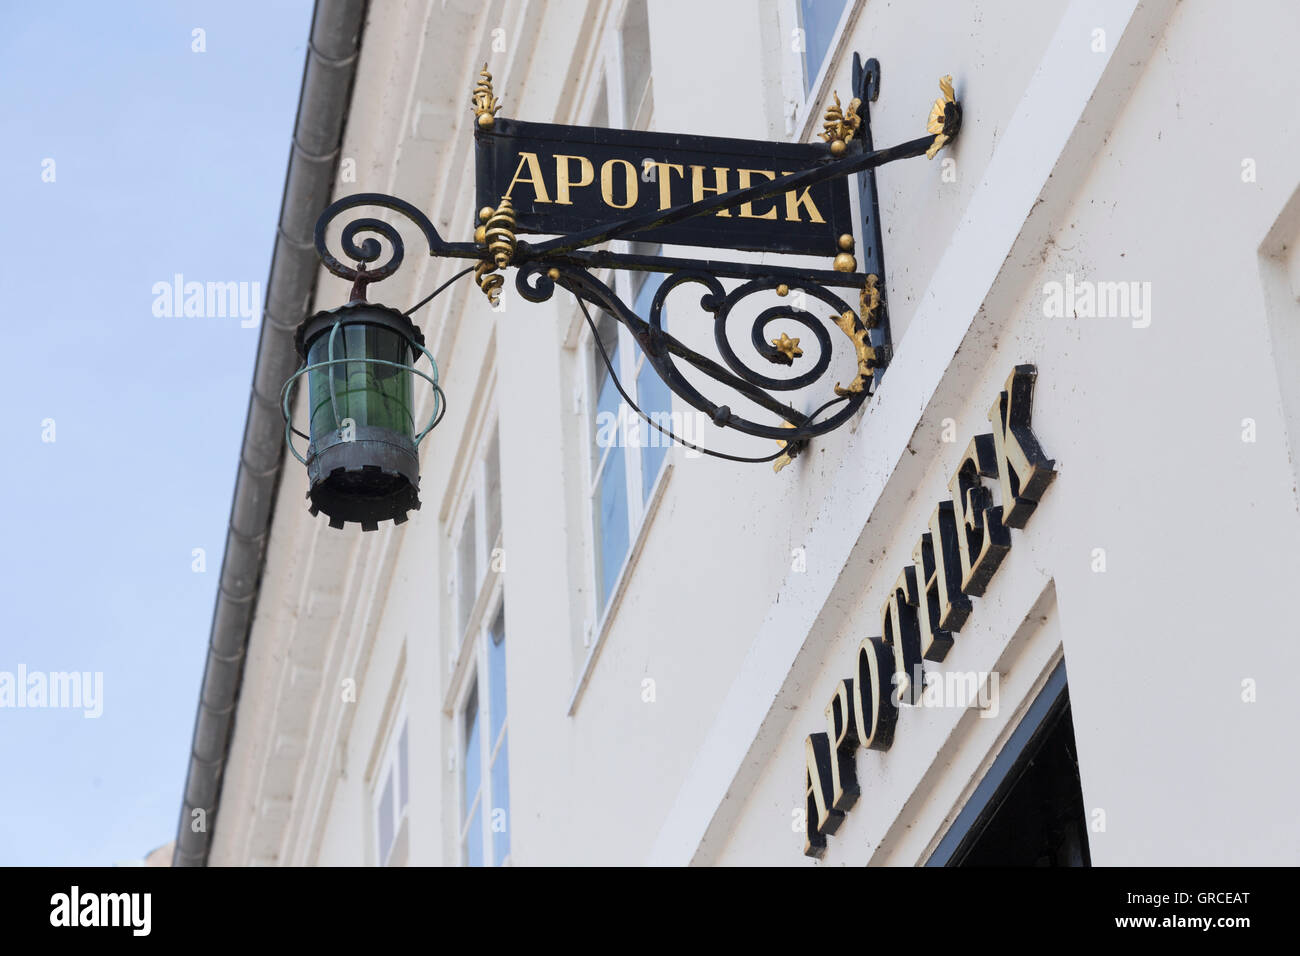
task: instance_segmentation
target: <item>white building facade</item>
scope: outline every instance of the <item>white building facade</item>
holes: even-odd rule
[[[468,240],[476,222],[471,88],[486,61],[505,115],[522,120],[808,143],[835,91],[847,101],[854,53],[881,60],[871,128],[877,148],[920,137],[941,76],[951,74],[965,114],[960,137],[936,156],[890,163],[877,173],[894,356],[861,414],[780,470],[705,457],[657,441],[621,405],[572,296],[527,303],[508,278],[498,309],[467,279],[414,315],[440,368],[449,410],[421,448],[421,509],[400,527],[335,530],[305,508],[306,472],[288,458],[270,520],[217,802],[206,809],[208,864],[353,865],[920,865],[928,863],[1261,864],[1300,862],[1290,735],[1300,711],[1285,675],[1300,668],[1291,598],[1300,575],[1300,163],[1300,126],[1286,119],[1300,83],[1291,65],[1300,9],[1280,0],[1225,6],[1192,0],[1076,2],[807,0],[372,0],[364,19],[333,193],[388,192],[421,207],[446,239]],[[926,583],[950,513],[968,544],[968,613],[941,660],[926,660],[916,703],[865,693],[864,682],[915,627],[930,644]],[[599,326],[625,387],[696,441],[737,454],[766,455],[776,446],[703,424],[660,383],[624,328]],[[1000,845],[992,831],[1017,811],[1012,787],[1053,728],[1059,731],[1059,820],[1019,817],[1023,846]],[[407,309],[464,265],[424,257],[414,235],[402,271],[371,288],[371,299]],[[669,329],[706,351],[712,330],[696,296],[682,290],[668,304]],[[659,280],[622,272],[607,279],[643,308]],[[313,308],[346,302],[347,283],[320,272]],[[1042,447],[1038,459],[1002,417],[1007,399]],[[1008,518],[999,537],[980,501]]]

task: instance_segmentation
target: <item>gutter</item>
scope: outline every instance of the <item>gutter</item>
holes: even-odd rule
[[[172,865],[206,866],[220,802],[224,767],[231,741],[245,658],[265,564],[266,547],[284,458],[283,424],[279,402],[281,385],[299,365],[292,338],[314,296],[319,268],[313,241],[314,224],[321,210],[329,204],[355,75],[367,0],[316,0],[261,329],[221,572]]]

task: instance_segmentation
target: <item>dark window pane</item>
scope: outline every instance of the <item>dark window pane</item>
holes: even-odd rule
[[[997,807],[981,825],[957,866],[1080,867],[1090,866],[1086,818],[1081,789],[1070,707],[1066,705],[1033,749],[1024,755],[1018,777],[996,798]]]

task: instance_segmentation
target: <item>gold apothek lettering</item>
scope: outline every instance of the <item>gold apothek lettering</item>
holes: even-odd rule
[[[611,210],[628,210],[640,201],[640,172],[628,159],[616,157],[604,160],[598,168],[590,157],[577,153],[548,155],[530,151],[518,151],[514,172],[503,195],[517,204],[528,197],[515,195],[516,186],[531,187],[534,203],[542,205],[573,205],[577,191],[598,185],[601,203]],[[657,183],[657,209],[666,210],[686,201],[698,202],[711,196],[789,175],[790,171],[679,164],[646,160],[645,168]],[[811,186],[785,191],[783,203],[777,196],[761,202],[757,211],[753,202],[740,204],[738,218],[821,224],[826,222],[811,193]],[[731,210],[723,209],[713,213],[717,217],[732,218]]]

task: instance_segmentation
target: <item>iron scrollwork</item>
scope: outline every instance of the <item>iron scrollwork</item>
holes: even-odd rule
[[[648,319],[635,314],[611,288],[582,267],[550,266],[543,261],[520,265],[516,279],[517,292],[530,302],[549,300],[557,285],[608,313],[627,327],[655,370],[669,388],[690,405],[710,417],[714,424],[755,436],[790,443],[802,442],[834,430],[856,412],[868,395],[867,387],[835,396],[828,405],[843,404],[835,413],[821,420],[797,410],[771,393],[798,390],[815,384],[828,373],[834,349],[829,324],[814,313],[785,303],[764,309],[752,321],[749,338],[758,356],[773,364],[791,365],[794,359],[770,341],[765,330],[778,321],[793,322],[809,330],[817,345],[811,368],[787,379],[769,376],[751,367],[736,354],[727,330],[738,305],[753,295],[785,286],[821,303],[838,316],[851,315],[857,328],[857,316],[844,300],[827,288],[811,282],[788,282],[771,276],[750,279],[728,292],[716,276],[701,270],[685,270],[669,273],[652,299]],[[698,306],[712,316],[714,340],[723,364],[692,349],[663,329],[663,311],[668,296],[678,287],[690,284],[703,286]],[[782,419],[789,426],[759,423],[735,413],[729,405],[716,402],[703,394],[683,375],[679,360]]]
[[[471,260],[477,283],[495,305],[504,281],[497,271],[516,267],[516,291],[530,303],[550,300],[557,286],[618,320],[631,334],[669,390],[718,425],[782,444],[779,452],[749,461],[775,461],[778,471],[811,439],[829,433],[853,417],[873,391],[875,379],[891,357],[873,169],[893,160],[932,153],[956,136],[962,116],[947,76],[929,121],[929,135],[888,149],[872,149],[868,105],[879,92],[879,63],[855,59],[855,98],[845,107],[836,99],[826,116],[826,161],[821,165],[675,207],[649,217],[643,215],[530,244],[516,236],[510,197],[479,211],[475,242],[447,242],[419,209],[395,197],[370,193],[351,195],[328,206],[316,224],[315,243],[321,261],[331,273],[354,281],[354,299],[365,285],[393,274],[404,260],[402,237],[391,224],[374,218],[356,218],[342,229],[341,250],[358,265],[350,268],[328,251],[325,235],[332,220],[359,206],[376,206],[398,212],[419,227],[433,256]],[[593,245],[759,200],[850,173],[872,178],[869,193],[863,192],[864,271],[857,272],[853,236],[842,236],[834,270],[797,269],[780,265],[684,259],[591,249]],[[687,346],[663,327],[666,298],[682,286],[700,286],[699,308],[711,318],[718,361]],[[639,315],[593,272],[609,268],[666,273],[645,317]],[[750,321],[749,342],[759,362],[799,369],[788,378],[771,375],[738,356],[729,333],[741,303],[768,292],[776,298]],[[825,403],[811,412],[800,411],[779,396],[813,386],[830,376],[836,342],[852,347],[854,376],[836,380]],[[776,417],[777,423],[753,421],[701,392],[682,372],[685,365]],[[478,124],[489,129],[499,108],[485,67],[472,101]],[[799,326],[808,335],[770,335],[776,323]],[[376,237],[357,242],[359,234],[374,234],[389,243],[389,257],[380,263],[383,247]],[[738,280],[730,290],[722,280]]]

